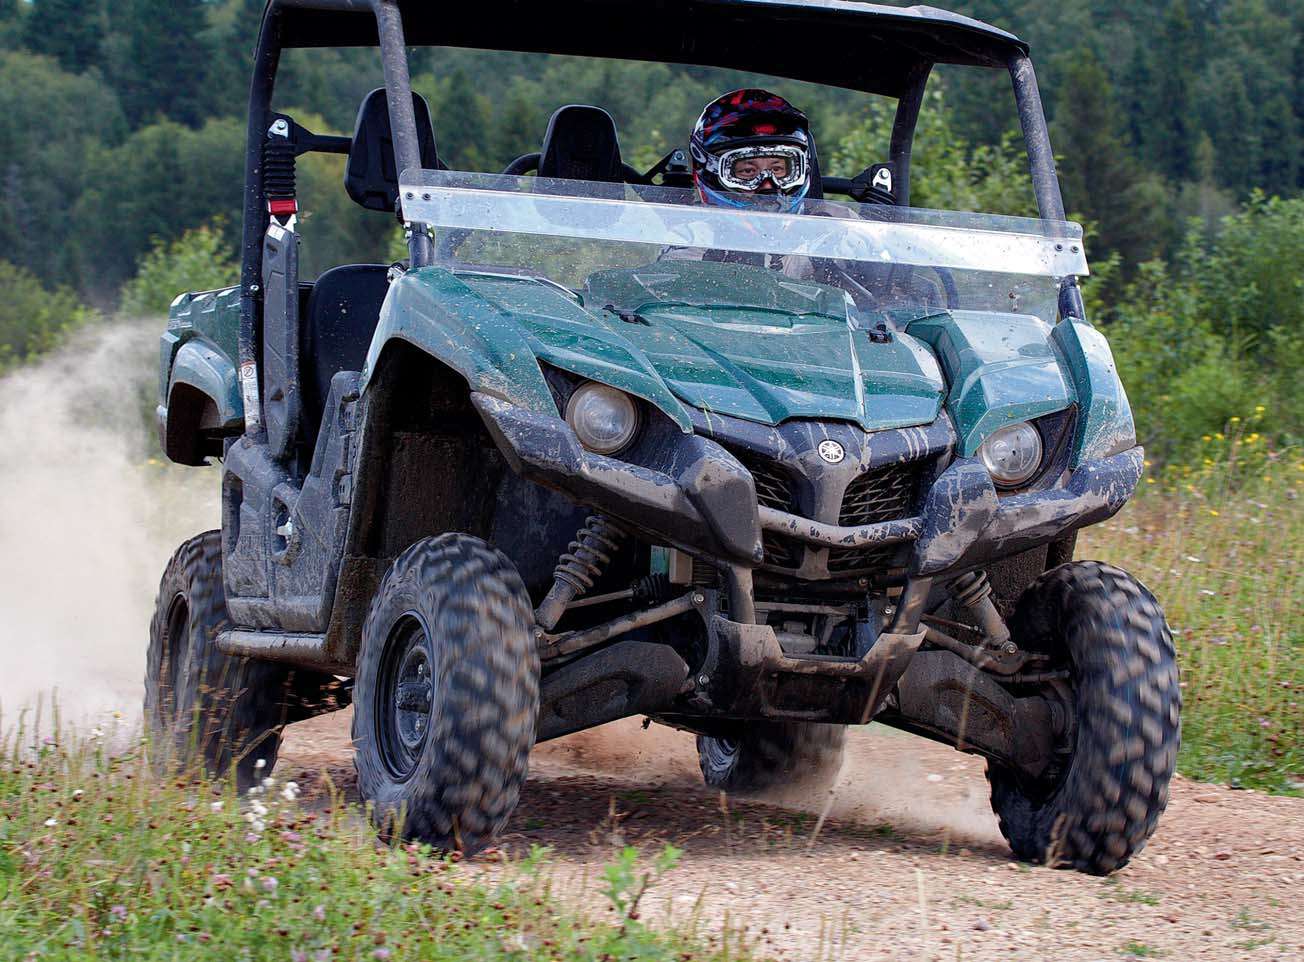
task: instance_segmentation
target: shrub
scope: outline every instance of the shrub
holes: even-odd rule
[[[24,269],[0,260],[0,371],[50,350],[58,344],[66,332],[87,322],[93,315],[70,290],[63,288],[47,289],[35,275]]]
[[[186,292],[217,289],[238,283],[239,269],[230,252],[220,224],[195,228],[173,242],[156,241],[153,248],[140,262],[137,274],[124,288],[120,306],[121,313],[134,316],[164,313],[178,295]]]

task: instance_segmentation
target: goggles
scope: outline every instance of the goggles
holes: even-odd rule
[[[705,159],[706,170],[715,175],[724,188],[737,191],[754,191],[760,188],[768,178],[779,191],[788,191],[805,184],[808,174],[807,151],[801,147],[783,144],[765,144],[739,147],[723,151],[718,154],[708,153]]]

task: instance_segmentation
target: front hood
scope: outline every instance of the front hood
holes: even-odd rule
[[[674,307],[641,310],[647,325],[631,325],[625,336],[636,345],[681,402],[700,409],[773,425],[796,417],[852,421],[871,431],[931,423],[938,415],[945,387],[938,365],[928,350],[911,336],[895,336],[885,343],[872,342],[867,332],[831,319],[768,316],[760,311]]]
[[[635,311],[588,288],[585,302],[564,288],[532,276],[462,272],[429,267],[406,275],[391,287],[363,377],[370,375],[386,343],[399,338],[419,347],[463,374],[473,389],[541,413],[558,413],[538,362],[625,390],[661,410],[684,431],[692,431],[689,407],[773,426],[791,419],[843,420],[871,431],[933,423],[945,405],[961,439],[961,454],[971,454],[991,430],[1011,420],[1027,420],[1078,403],[1084,408],[1076,448],[1116,447],[1131,421],[1103,340],[1084,324],[1051,326],[1030,316],[957,310],[893,319],[897,328],[886,340],[833,315],[825,304],[807,314],[787,304],[741,307],[673,299],[638,304]]]
[[[706,411],[772,425],[797,417],[853,421],[868,431],[928,424],[937,418],[945,391],[944,379],[932,354],[922,342],[907,335],[894,335],[887,343],[875,343],[866,331],[854,329],[848,322],[821,315],[796,316],[786,311],[752,308],[644,305],[624,320],[614,311],[579,304],[561,288],[520,278],[466,275],[460,280],[522,327],[531,350],[544,362],[642,396],[675,417],[666,402],[671,400]]]

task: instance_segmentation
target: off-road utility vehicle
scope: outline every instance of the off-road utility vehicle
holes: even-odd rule
[[[562,6],[509,0],[443,5],[388,0],[271,0],[259,39],[250,105],[242,280],[238,288],[178,297],[162,340],[159,427],[166,455],[183,465],[222,460],[222,528],[184,544],[165,573],[151,634],[146,709],[159,740],[247,782],[273,765],[284,723],[351,701],[359,787],[384,833],[470,850],[486,845],[513,811],[534,743],[631,715],[696,733],[705,781],[731,793],[831,775],[848,726],[877,720],[985,756],[999,823],[1017,857],[1103,873],[1120,867],[1146,842],[1164,808],[1178,745],[1179,689],[1171,637],[1156,599],[1127,572],[1073,557],[1076,530],[1114,515],[1138,485],[1143,456],[1106,341],[1085,317],[1077,278],[1087,272],[1080,229],[1066,220],[1028,47],[1006,32],[949,12],[827,0],[574,0]],[[818,176],[799,213],[705,206],[688,186],[682,149],[644,173],[624,163],[612,117],[597,106],[561,106],[534,154],[511,160],[503,174],[446,170],[426,102],[410,89],[407,49],[435,45],[672,62],[778,75],[896,99],[889,155],[852,180]],[[911,142],[930,71],[938,63],[1009,72],[1040,218],[911,210]],[[348,154],[344,187],[355,201],[407,230],[408,260],[334,267],[307,284],[300,278],[295,159],[308,150]],[[377,45],[386,83],[363,101],[352,138],[313,135],[271,104],[283,48]],[[811,279],[794,279],[760,254],[809,259]]]

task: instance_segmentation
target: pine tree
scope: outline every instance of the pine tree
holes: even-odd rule
[[[105,27],[102,3],[80,0],[33,0],[23,26],[24,45],[33,52],[55,57],[65,71],[79,73],[98,63],[100,58],[101,40]],[[5,5],[12,8],[12,4],[6,0]]]
[[[135,127],[160,115],[193,126],[202,120],[206,112],[205,82],[212,56],[207,29],[207,5],[201,0],[109,0],[109,23],[114,41],[108,56],[108,78],[117,90],[130,123]]]
[[[1157,240],[1165,236],[1167,225],[1162,222],[1164,204],[1155,205],[1154,198],[1162,186],[1137,166],[1124,138],[1122,119],[1106,69],[1091,53],[1084,51],[1067,61],[1059,84],[1052,141],[1060,158],[1060,177],[1067,209],[1095,224],[1098,230],[1098,258],[1102,252],[1119,251],[1128,263],[1138,263],[1155,255]]]

